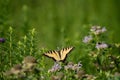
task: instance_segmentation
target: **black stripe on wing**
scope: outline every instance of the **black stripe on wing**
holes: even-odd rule
[[[46,56],[53,59],[55,61],[59,61],[60,60],[60,56],[58,51],[53,50],[49,51],[43,54]]]
[[[61,57],[61,61],[64,62],[66,61],[67,55],[75,48],[73,47],[66,47],[68,48],[64,48],[59,51],[61,56],[59,57]]]

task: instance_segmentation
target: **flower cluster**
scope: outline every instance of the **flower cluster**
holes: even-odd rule
[[[82,65],[79,61],[78,64],[75,64],[71,62],[70,62],[65,66],[64,67],[65,70],[69,70],[70,68],[70,70],[79,71],[79,70],[82,66]]]
[[[72,79],[76,79],[74,78],[79,79],[84,77],[82,76],[86,73],[82,70],[82,66],[81,62],[78,62],[78,64],[74,64],[73,62],[68,62],[68,64],[66,65],[60,66],[60,64],[56,63],[54,65],[51,70],[50,68],[48,71],[49,72],[56,72],[56,75],[52,75],[51,78],[51,80],[65,80],[70,78],[71,76],[71,75],[67,73],[72,73],[73,75]],[[65,70],[64,73],[60,71]],[[67,75],[66,76],[66,74],[67,74]],[[81,74],[81,75],[80,76],[80,74]]]
[[[104,76],[107,77],[111,77],[116,76],[111,74],[110,75],[109,71],[113,72],[114,74],[116,70],[117,73],[119,70],[120,65],[118,65],[120,62],[120,57],[113,54],[111,53],[115,51],[115,47],[118,48],[120,48],[119,42],[118,44],[112,44],[114,43],[110,44],[109,42],[109,45],[104,42],[106,41],[102,41],[105,37],[104,35],[100,35],[103,33],[107,31],[105,27],[97,26],[92,26],[90,30],[90,31],[89,35],[84,37],[83,42],[85,43],[89,43],[88,46],[87,44],[88,48],[90,59],[94,65],[94,66],[97,71],[102,71],[97,73],[101,74],[99,75],[101,76],[97,77],[99,79],[100,77],[100,80],[103,76],[103,73],[105,73]],[[93,80],[97,78],[95,76],[91,75],[84,75],[84,77],[87,77],[87,80]],[[77,77],[80,77],[78,76],[82,74],[80,73],[78,73]],[[91,42],[92,39],[92,43],[89,42]]]
[[[86,43],[90,43],[92,40],[94,42],[96,46],[94,47],[99,50],[102,49],[108,48],[108,45],[106,43],[102,42],[95,38],[99,37],[100,36],[94,37],[92,36],[97,35],[103,33],[107,31],[105,27],[97,26],[92,26],[90,30],[91,31],[89,35],[84,37],[83,42]],[[94,34],[91,34],[92,33]],[[95,40],[96,40],[96,41],[95,42]],[[100,42],[101,42],[101,43],[100,44]]]
[[[105,27],[101,28],[101,26],[91,26],[93,27],[89,30],[96,35],[98,35],[107,31]]]
[[[28,72],[29,72],[33,70],[34,70],[34,68],[37,62],[35,58],[31,56],[28,56],[23,59],[23,64],[18,64],[14,65],[11,69],[5,72],[5,75],[8,76],[15,75],[19,77],[20,75],[24,76],[26,76],[22,74]]]
[[[82,65],[79,61],[78,64],[74,64],[73,62],[69,62],[68,64],[64,66],[64,70],[70,70],[79,71],[79,70],[82,66]],[[62,66],[58,63],[54,63],[54,64],[51,69],[48,70],[48,72],[54,72],[58,71],[62,69]]]

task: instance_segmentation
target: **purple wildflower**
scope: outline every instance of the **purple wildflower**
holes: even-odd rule
[[[79,62],[78,64],[74,64],[71,62],[70,62],[63,68],[66,70],[71,69],[69,70],[79,71],[79,70],[82,66],[83,65]]]
[[[73,68],[72,69],[76,71],[80,71],[79,70],[82,66],[82,65],[79,61],[78,64],[74,64]]]
[[[5,39],[4,38],[0,38],[0,42],[4,43],[5,41]]]
[[[47,71],[50,72],[54,72],[59,71],[62,67],[59,65],[61,64],[55,63],[52,68]]]
[[[98,50],[101,49],[108,48],[108,45],[104,43],[98,43],[97,42],[96,47]]]
[[[72,69],[74,65],[72,62],[70,62],[65,66],[64,67],[65,70]]]
[[[105,27],[101,28],[101,26],[94,26],[89,30],[92,32],[96,35],[103,33],[106,31],[107,31]]]
[[[85,36],[83,40],[84,43],[88,43],[93,39],[91,35],[87,36]]]

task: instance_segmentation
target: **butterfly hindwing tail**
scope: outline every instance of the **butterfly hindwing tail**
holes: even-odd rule
[[[64,60],[67,56],[68,53],[70,53],[70,50],[71,52],[74,47],[67,47],[69,48],[64,48],[60,51],[61,59],[61,60],[65,61]]]

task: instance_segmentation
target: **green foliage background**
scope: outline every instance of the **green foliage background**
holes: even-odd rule
[[[56,49],[57,47],[61,48],[62,47],[71,46],[71,45],[76,47],[76,48],[73,53],[77,53],[78,55],[70,54],[73,57],[68,57],[68,59],[79,61],[80,61],[80,59],[83,61],[83,64],[88,65],[88,66],[82,66],[85,67],[85,68],[89,66],[89,65],[89,64],[84,62],[89,61],[90,60],[85,59],[84,50],[81,48],[85,45],[82,44],[82,40],[84,36],[88,34],[89,28],[93,25],[97,25],[104,26],[106,27],[108,31],[107,32],[109,35],[106,34],[108,38],[106,39],[108,42],[115,43],[113,42],[118,43],[120,42],[120,36],[119,38],[120,31],[120,27],[119,29],[120,23],[120,1],[118,0],[0,0],[0,38],[6,38],[6,33],[8,32],[9,26],[13,27],[15,32],[13,34],[16,36],[13,36],[15,41],[19,41],[25,35],[33,28],[35,28],[37,33],[37,43],[38,49],[46,48],[49,49]],[[87,68],[86,71],[88,70],[88,73],[90,69]],[[79,58],[78,57],[79,54],[81,58]],[[15,44],[14,41],[11,43]],[[82,58],[81,54],[83,54]]]
[[[17,33],[15,34],[18,35],[16,39],[20,40],[19,39],[21,35],[25,35],[28,31],[30,29],[33,27],[36,28],[37,32],[38,32],[39,46],[55,47],[60,46],[64,46],[66,41],[73,41],[81,40],[81,36],[86,35],[84,34],[87,30],[87,27],[89,27],[89,25],[97,25],[106,26],[109,31],[110,35],[109,34],[110,40],[110,41],[117,42],[119,42],[120,40],[119,36],[120,32],[120,27],[119,29],[120,23],[119,25],[120,19],[120,15],[119,17],[120,12],[120,8],[119,7],[120,1],[118,0],[72,0],[0,0],[0,36],[4,38],[4,34],[10,25],[11,26],[16,30]]]

